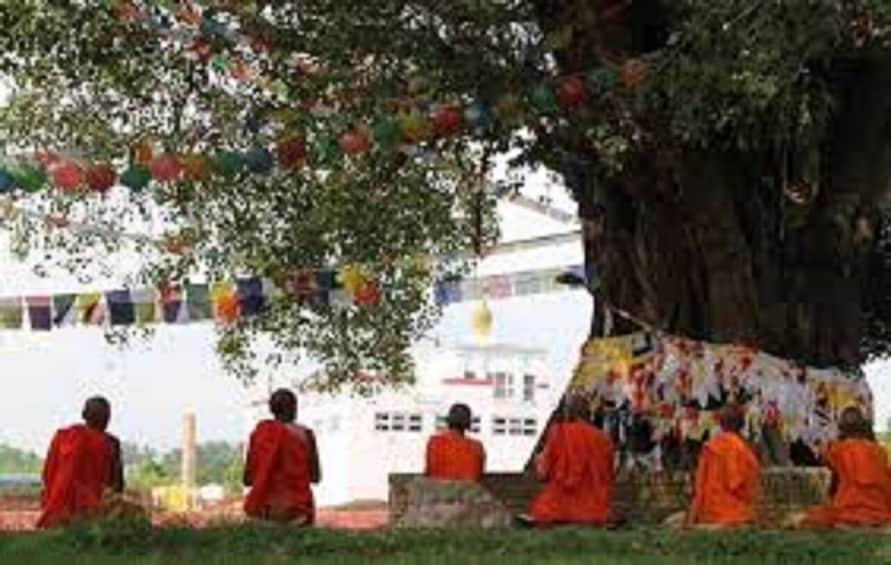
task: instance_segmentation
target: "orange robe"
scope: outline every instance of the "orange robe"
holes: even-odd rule
[[[607,521],[615,481],[613,444],[604,432],[581,420],[554,424],[550,427],[543,452],[539,460],[539,472],[548,481],[543,490],[532,502],[530,513],[535,523],[543,525],[564,523],[600,525]]]
[[[874,441],[859,439],[848,439],[833,443],[827,450],[826,459],[835,476],[836,488],[829,505],[812,508],[808,513],[805,525],[830,527],[835,525],[868,526],[891,524],[891,472],[884,449]]]
[[[244,509],[247,515],[256,518],[283,521],[291,521],[302,519],[309,523],[313,522],[315,512],[313,494],[310,486],[311,480],[310,460],[315,455],[310,452],[309,430],[295,424],[287,424],[274,420],[267,420],[259,423],[251,435],[246,464],[246,474],[251,478],[251,489],[245,500]]]
[[[695,478],[693,503],[689,519],[693,523],[727,526],[737,526],[753,522],[757,516],[755,507],[760,487],[760,465],[752,450],[738,434],[724,431],[705,444],[701,452]]]
[[[102,504],[104,490],[112,485],[115,460],[115,447],[109,435],[81,424],[57,431],[53,439],[43,468],[43,479],[42,514],[36,525],[41,528],[49,528],[61,525],[99,510]]]
[[[479,482],[484,471],[485,461],[485,452],[482,444],[478,441],[453,430],[447,430],[431,437],[428,441],[426,452],[426,475],[430,478],[436,479]]]

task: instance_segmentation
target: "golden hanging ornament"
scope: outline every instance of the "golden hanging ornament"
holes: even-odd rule
[[[471,318],[471,328],[475,336],[481,339],[490,337],[493,325],[493,315],[487,303],[484,299],[477,306],[472,313]]]

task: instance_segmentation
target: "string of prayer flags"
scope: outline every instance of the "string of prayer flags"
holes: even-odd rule
[[[121,288],[102,292],[64,293],[42,296],[14,297],[0,297],[0,329],[13,330],[28,327],[35,331],[49,331],[53,328],[80,326],[108,326],[117,327],[157,323],[177,324],[214,319],[223,324],[232,324],[240,319],[261,315],[271,300],[284,298],[318,306],[352,304],[362,307],[371,307],[379,303],[384,295],[381,283],[363,266],[352,266],[339,272],[331,269],[298,269],[279,285],[258,277],[245,277],[230,281],[210,283],[165,284],[159,287]],[[468,282],[452,281],[452,286],[436,288],[438,302],[462,300],[460,285]],[[506,278],[491,280],[487,287],[499,295],[507,295],[509,288]],[[343,287],[344,280],[350,289]]]
[[[437,283],[434,290],[434,298],[438,306],[485,299],[503,299],[512,297],[571,290],[570,286],[559,283],[558,277],[568,271],[584,279],[580,273],[584,273],[584,266],[574,266],[568,269],[549,269],[518,272],[505,275],[497,275],[475,279],[453,280],[445,280]]]

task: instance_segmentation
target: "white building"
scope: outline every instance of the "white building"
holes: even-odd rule
[[[441,347],[429,352],[428,360],[420,362],[418,383],[408,390],[388,391],[371,398],[314,394],[300,396],[299,420],[315,430],[321,455],[323,481],[315,490],[320,505],[335,505],[358,500],[386,500],[388,474],[396,472],[422,472],[424,463],[424,451],[427,438],[445,425],[445,416],[452,403],[462,402],[471,406],[474,415],[472,435],[482,441],[487,449],[487,471],[510,471],[522,468],[555,403],[553,388],[545,371],[546,351],[539,349],[494,344]],[[258,400],[250,417],[251,423],[268,416],[264,401]]]
[[[320,449],[323,481],[315,490],[318,505],[327,506],[362,500],[387,500],[389,473],[422,472],[427,438],[443,426],[449,407],[458,401],[470,405],[474,415],[473,436],[483,441],[487,451],[487,470],[494,472],[518,471],[525,465],[567,382],[576,359],[576,346],[583,342],[590,317],[590,299],[586,292],[556,284],[556,275],[583,264],[583,253],[578,229],[542,215],[540,211],[522,207],[512,209],[512,218],[525,237],[512,238],[507,228],[503,243],[489,253],[446,308],[443,321],[433,340],[415,345],[413,352],[418,369],[416,385],[402,390],[389,390],[367,399],[349,395],[305,394],[300,396],[299,421],[315,429]],[[292,375],[290,379],[270,379],[264,388],[256,391],[246,421],[248,428],[269,414],[265,403],[271,389],[280,386],[298,387],[301,377]],[[567,301],[576,307],[571,321],[556,319],[567,311]],[[497,332],[501,318],[510,320],[511,333]]]

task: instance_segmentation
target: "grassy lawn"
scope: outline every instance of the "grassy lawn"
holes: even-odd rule
[[[822,563],[859,564],[891,563],[891,537],[851,532],[801,533],[744,531],[717,533],[696,532],[678,533],[656,528],[609,532],[593,530],[565,529],[546,531],[389,531],[377,533],[347,533],[319,529],[303,531],[285,528],[255,526],[225,527],[200,531],[178,528],[150,529],[138,524],[119,523],[112,525],[79,526],[64,532],[0,535],[0,563],[36,565],[161,565],[183,563],[203,565],[257,565],[291,563],[365,563],[369,562],[443,564],[587,563],[608,565],[631,564],[678,565],[789,563],[793,564]]]

